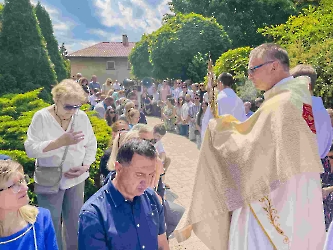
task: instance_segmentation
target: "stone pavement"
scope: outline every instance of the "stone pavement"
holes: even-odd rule
[[[182,205],[186,210],[178,227],[181,228],[184,224],[189,206],[190,206],[191,198],[194,182],[195,171],[199,155],[199,151],[196,147],[196,144],[186,138],[176,134],[168,133],[162,138],[163,145],[167,154],[171,159],[171,164],[166,174],[166,181],[171,187],[170,191],[168,190],[166,195],[167,199],[175,200],[175,203]],[[179,244],[175,238],[170,239],[170,250],[182,250],[186,249],[191,250],[209,250],[192,232],[191,238],[184,242],[180,243]],[[162,123],[159,118],[151,117],[147,117],[148,125],[153,126],[156,124]]]

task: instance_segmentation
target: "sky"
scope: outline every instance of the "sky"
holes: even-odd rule
[[[60,46],[63,42],[69,53],[82,49],[103,41],[121,42],[123,34],[127,34],[129,42],[138,42],[144,33],[150,33],[158,29],[161,25],[162,18],[165,13],[170,13],[168,2],[171,0],[40,0],[41,4],[47,9],[52,21],[55,36]],[[32,4],[37,4],[38,0],[30,0]],[[0,0],[1,4],[5,0]]]

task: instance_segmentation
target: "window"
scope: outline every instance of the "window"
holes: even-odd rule
[[[115,62],[113,61],[107,61],[106,64],[106,70],[115,70]]]
[[[131,66],[132,66],[129,60],[127,64],[127,69],[130,70],[131,70]]]

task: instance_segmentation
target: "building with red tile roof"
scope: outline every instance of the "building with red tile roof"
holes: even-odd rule
[[[91,46],[74,52],[66,56],[71,61],[71,75],[74,76],[79,72],[90,81],[91,76],[95,74],[98,78],[98,80],[102,85],[106,80],[107,78],[111,78],[113,80],[117,80],[121,82],[126,78],[130,78],[130,64],[128,60],[128,57],[135,44],[134,42],[129,42],[127,35],[122,35],[122,42],[101,42]]]

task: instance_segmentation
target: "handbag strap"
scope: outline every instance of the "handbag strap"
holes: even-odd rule
[[[65,149],[64,155],[63,155],[59,168],[60,166],[61,170],[62,172],[62,167],[68,152],[69,146],[68,144]],[[71,125],[71,130],[75,129],[74,128],[74,124],[76,116],[74,113],[73,117],[73,121]]]

